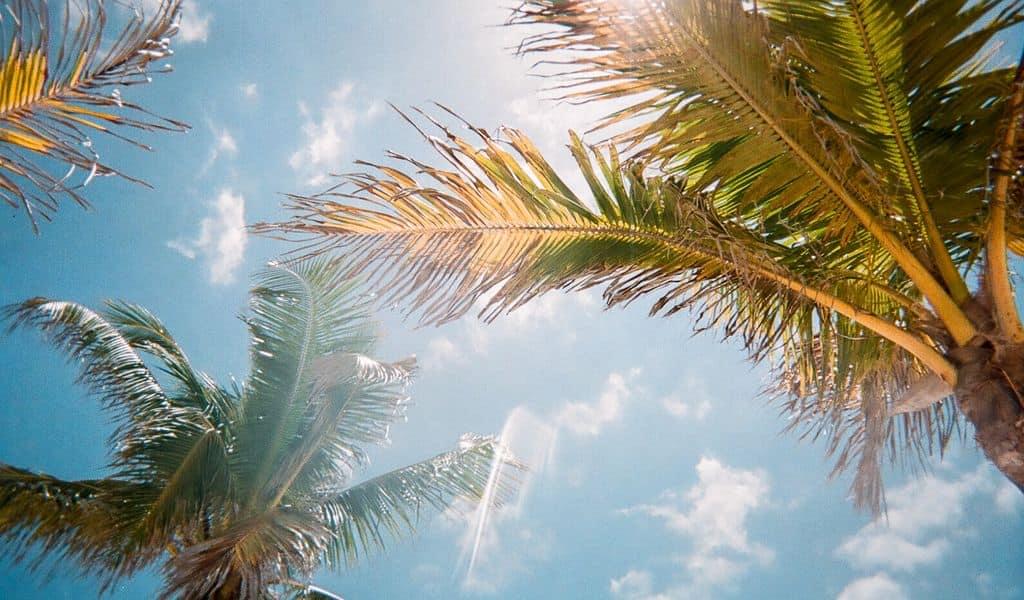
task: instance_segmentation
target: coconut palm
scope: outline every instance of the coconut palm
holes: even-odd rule
[[[37,565],[57,555],[78,563],[86,573],[98,574],[106,585],[162,561],[165,578],[164,598],[267,598],[272,592],[312,598],[332,596],[307,585],[309,576],[321,564],[340,568],[415,526],[422,509],[446,509],[456,500],[486,500],[497,504],[510,490],[511,480],[495,469],[519,467],[492,437],[464,435],[455,450],[352,485],[353,475],[367,464],[366,446],[388,442],[390,424],[403,417],[408,398],[403,390],[415,371],[413,358],[386,364],[369,357],[376,341],[366,305],[331,266],[322,261],[262,271],[251,294],[250,315],[245,320],[251,334],[251,372],[242,387],[223,387],[195,368],[158,319],[139,306],[113,301],[98,313],[75,303],[36,298],[7,309],[14,326],[34,326],[81,367],[80,380],[100,399],[115,421],[108,475],[101,479],[71,481],[0,464],[0,531],[8,551],[20,560],[35,554]]]
[[[149,82],[154,74],[171,70],[169,40],[177,33],[181,0],[161,0],[150,15],[124,10],[108,15],[104,0],[65,1],[61,10],[46,0],[12,0],[0,12],[0,199],[15,209],[24,211],[36,231],[39,219],[50,220],[64,198],[85,207],[89,205],[81,190],[95,177],[116,175],[142,184],[103,161],[91,136],[109,135],[148,150],[149,146],[126,137],[131,130],[187,130],[186,124],[158,117],[121,96],[124,88]],[[127,20],[111,32],[109,22]]]
[[[495,136],[472,126],[473,142],[434,122],[441,136],[423,133],[442,159],[440,167],[392,153],[399,166],[376,166],[315,197],[292,196],[293,219],[259,228],[306,241],[303,252],[343,252],[353,273],[363,272],[386,303],[400,303],[431,324],[463,316],[482,297],[484,317],[492,318],[550,290],[602,286],[609,307],[650,295],[653,315],[691,310],[699,329],[712,328],[741,340],[753,359],[773,366],[772,386],[797,431],[826,440],[837,471],[857,465],[852,487],[858,504],[878,509],[882,498],[880,468],[887,458],[909,466],[946,445],[965,415],[987,457],[1018,487],[1024,486],[1024,329],[1014,303],[1007,252],[1024,250],[1021,179],[1024,67],[1000,67],[994,40],[1021,19],[1021,1],[892,0],[526,0],[510,20],[535,27],[521,48],[561,67],[563,97],[574,103],[609,101],[609,145],[592,148],[573,135],[570,148],[589,189],[578,196],[525,136],[507,128]]]

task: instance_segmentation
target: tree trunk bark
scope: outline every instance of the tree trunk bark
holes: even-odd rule
[[[976,441],[988,459],[1024,493],[1024,408],[1021,395],[1024,391],[1024,345],[997,342],[988,337],[978,336],[969,345],[949,351],[949,358],[957,365],[958,377],[955,394],[961,411],[974,426]]]

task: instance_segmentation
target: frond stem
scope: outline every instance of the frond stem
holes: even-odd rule
[[[856,198],[786,132],[782,126],[728,71],[691,32],[683,28],[691,43],[701,56],[733,91],[739,95],[761,119],[800,160],[810,170],[833,192],[867,230],[892,256],[932,305],[956,342],[961,345],[965,344],[977,334],[974,326],[943,286],[909,249],[905,246],[887,229],[883,226],[869,208]]]
[[[730,260],[721,254],[692,247],[665,233],[645,231],[627,225],[615,226],[604,226],[502,225],[461,228],[439,228],[430,230],[432,234],[479,232],[506,230],[581,233],[640,239],[657,243],[674,252],[689,252],[726,263],[731,267],[753,272],[753,276],[776,283],[822,307],[834,311],[899,346],[917,358],[952,386],[956,380],[956,372],[952,364],[932,346],[911,332],[901,328],[891,322],[825,291],[815,288],[782,273],[768,265],[752,260],[745,261],[742,265]],[[412,233],[412,229],[403,233]],[[400,235],[404,232],[392,232]]]
[[[317,307],[313,292],[305,278],[286,266],[278,264],[277,268],[281,269],[294,277],[304,288],[309,312],[297,362],[295,378],[288,396],[284,401],[285,409],[290,408],[297,401],[300,388],[303,384],[304,376],[315,332],[313,330]],[[255,506],[262,488],[261,482],[269,476],[271,471],[274,467],[273,460],[274,455],[284,442],[286,415],[282,415],[278,422],[271,440],[268,440],[268,449],[258,474],[253,483],[253,491],[249,503],[250,508]]]
[[[969,292],[965,282],[955,265],[944,243],[927,202],[919,175],[917,162],[912,156],[900,122],[896,115],[894,103],[886,86],[874,47],[864,22],[860,0],[850,0],[849,5],[869,63],[883,105],[893,133],[893,137],[899,152],[925,229],[924,236],[940,274],[954,301],[959,305],[969,298]]]
[[[1017,312],[1007,257],[1007,199],[1014,163],[1014,155],[1018,142],[1018,134],[1024,119],[1024,53],[1023,51],[1012,86],[1008,122],[997,152],[987,231],[985,268],[987,285],[992,296],[997,324],[1002,332],[1015,342],[1024,342],[1024,327]]]

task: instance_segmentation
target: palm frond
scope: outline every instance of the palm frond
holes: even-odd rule
[[[847,254],[872,269],[871,279],[898,281],[909,277],[912,295],[927,298],[958,343],[974,335],[974,327],[917,251],[929,251],[910,228],[919,210],[907,198],[884,193],[870,163],[860,156],[846,132],[830,125],[818,97],[799,86],[799,73],[791,73],[790,49],[773,44],[768,18],[732,0],[645,2],[624,5],[586,0],[557,1],[539,0],[521,5],[512,22],[558,27],[527,39],[522,46],[526,52],[570,52],[565,97],[571,100],[633,99],[634,104],[607,117],[605,125],[629,120],[639,124],[616,139],[669,173],[688,176],[692,191],[733,185],[741,188],[741,192],[720,198],[717,207],[725,217],[757,223],[783,223],[790,231],[827,244],[843,239]]]
[[[766,393],[778,403],[788,423],[786,430],[797,432],[802,439],[824,442],[826,455],[835,458],[831,478],[851,469],[855,473],[850,485],[850,494],[856,506],[878,514],[883,504],[882,469],[887,463],[912,470],[923,465],[926,457],[943,451],[959,430],[959,412],[947,393],[931,397],[924,405],[909,407],[900,404],[922,379],[933,377],[948,390],[948,384],[924,369],[905,352],[879,339],[866,338],[837,321],[813,337],[795,342],[782,353],[778,363],[773,365],[774,377]]]
[[[354,562],[360,554],[383,548],[388,536],[399,537],[414,529],[423,509],[446,510],[457,498],[477,502],[483,500],[499,505],[512,494],[516,486],[515,471],[524,469],[495,438],[466,434],[460,440],[458,449],[441,454],[425,461],[404,467],[351,487],[336,495],[321,500],[316,508],[332,533],[327,549],[328,564],[340,567]]]
[[[444,322],[460,316],[489,293],[482,315],[490,319],[550,290],[604,286],[607,305],[627,303],[647,294],[657,295],[651,312],[669,314],[686,308],[694,312],[699,328],[718,327],[725,336],[739,335],[755,360],[786,355],[793,362],[778,372],[787,392],[822,400],[818,415],[860,407],[861,391],[887,368],[917,375],[932,370],[952,381],[953,367],[937,353],[937,343],[918,336],[935,317],[890,281],[850,260],[843,243],[804,239],[779,222],[752,222],[723,214],[719,208],[745,189],[735,181],[707,193],[689,192],[685,181],[647,175],[642,163],[621,163],[613,150],[606,153],[573,140],[572,152],[594,199],[592,209],[569,189],[527,138],[512,130],[502,130],[509,146],[474,127],[481,149],[443,128],[446,139],[427,138],[450,168],[442,169],[396,155],[432,181],[425,184],[399,169],[378,165],[378,173],[348,176],[353,192],[339,186],[315,197],[293,197],[294,220],[259,228],[316,240],[306,251],[343,253],[349,274],[361,274],[386,306],[396,302],[420,313],[424,323]],[[887,395],[900,397],[909,379],[892,376]]]
[[[34,298],[5,308],[4,315],[11,324],[11,328],[30,327],[40,330],[52,345],[67,353],[69,360],[80,364],[79,382],[84,384],[101,399],[105,407],[114,412],[117,426],[111,442],[119,449],[119,461],[123,464],[131,461],[134,454],[157,431],[178,419],[187,417],[185,411],[168,406],[167,396],[146,364],[117,328],[91,309],[76,303]]]
[[[31,326],[42,330],[52,344],[67,352],[72,361],[82,363],[79,381],[87,385],[115,415],[116,428],[110,440],[115,450],[113,465],[119,478],[145,485],[136,491],[129,508],[139,513],[134,534],[140,544],[167,544],[184,515],[198,519],[198,504],[226,498],[228,434],[224,412],[209,409],[230,405],[225,392],[208,386],[203,388],[201,398],[219,397],[219,401],[206,404],[194,398],[186,402],[180,399],[187,396],[166,394],[136,349],[153,350],[151,331],[126,328],[128,304],[110,305],[117,318],[112,323],[102,315],[78,304],[36,298],[7,308],[6,314],[13,327]],[[172,359],[170,369],[188,366],[184,355],[170,352],[176,345],[169,336],[162,338],[162,355]]]
[[[716,206],[744,189],[737,183],[703,194],[685,191],[685,181],[645,176],[642,164],[622,165],[614,151],[607,155],[574,139],[572,148],[577,164],[588,183],[598,210],[591,209],[570,190],[525,135],[504,129],[512,154],[483,130],[472,128],[484,145],[478,148],[444,128],[448,141],[426,136],[451,169],[436,168],[395,154],[438,185],[422,184],[397,168],[377,166],[378,174],[349,175],[350,192],[340,185],[314,197],[291,197],[296,215],[290,222],[257,226],[257,231],[284,232],[316,240],[311,252],[345,251],[349,275],[364,277],[385,304],[400,303],[420,312],[424,323],[442,323],[463,315],[485,294],[494,291],[482,315],[491,318],[549,290],[604,286],[607,304],[628,303],[647,293],[661,293],[651,313],[694,309],[702,326],[720,326],[726,335],[739,335],[756,358],[777,345],[817,305],[833,310],[877,332],[882,329],[940,372],[948,370],[935,352],[890,324],[914,307],[914,301],[850,260],[840,243],[814,243],[786,230],[785,225],[751,223],[721,214]]]
[[[119,331],[129,345],[137,351],[145,353],[157,359],[160,371],[169,375],[178,388],[168,393],[169,399],[175,404],[192,408],[204,413],[212,414],[219,424],[225,425],[234,420],[233,411],[237,409],[237,403],[205,373],[194,369],[187,356],[160,320],[145,308],[137,305],[118,301],[108,301],[102,316]]]
[[[356,285],[344,280],[343,264],[325,259],[269,267],[257,277],[248,324],[253,335],[253,370],[243,389],[225,390],[197,370],[158,319],[142,307],[112,301],[101,314],[77,304],[37,298],[6,308],[13,327],[34,326],[82,367],[81,379],[116,412],[119,425],[112,479],[75,482],[0,465],[0,540],[15,558],[26,558],[35,547],[76,561],[86,572],[103,574],[105,586],[166,556],[164,598],[264,597],[298,578],[311,578],[314,568],[346,542],[330,540],[350,525],[337,521],[345,510],[358,524],[398,533],[400,521],[412,525],[411,511],[427,506],[442,509],[455,497],[499,503],[514,485],[493,469],[521,467],[490,438],[465,437],[457,450],[347,489],[354,471],[367,465],[364,445],[386,443],[390,425],[403,417],[408,400],[405,390],[416,369],[413,358],[386,364],[369,357],[376,340],[366,298],[355,294]],[[167,393],[142,355],[160,367],[170,382]],[[308,586],[300,586],[307,597],[317,597]]]
[[[51,220],[63,196],[88,207],[81,190],[96,176],[118,175],[133,180],[102,160],[94,146],[92,135],[109,135],[149,150],[147,146],[126,136],[130,130],[185,131],[188,126],[176,121],[157,117],[122,97],[122,88],[149,82],[154,74],[171,70],[169,64],[160,64],[172,54],[168,40],[177,32],[180,15],[180,0],[163,0],[152,15],[135,14],[114,36],[107,36],[110,18],[103,0],[87,0],[66,3],[62,11],[46,0],[13,0],[0,15],[0,198],[14,208],[24,209],[35,229],[38,219]],[[76,170],[84,174],[84,178],[73,176]]]
[[[385,444],[390,442],[389,431],[392,424],[404,418],[409,399],[405,390],[415,371],[414,358],[394,363],[382,363],[363,355],[347,354],[333,354],[318,358],[313,367],[313,391],[301,427],[302,435],[290,445],[273,476],[267,483],[266,494],[271,498],[270,505],[293,498],[300,499],[312,493],[324,493],[328,490],[342,490],[355,471],[368,465],[365,444]]]
[[[832,123],[846,132],[862,157],[879,176],[881,190],[888,195],[903,196],[917,236],[927,241],[931,257],[957,302],[963,302],[968,297],[968,290],[944,243],[931,210],[922,177],[921,160],[914,137],[909,90],[905,82],[904,29],[907,19],[892,3],[875,0],[848,0],[839,3],[814,1],[800,3],[781,0],[766,3],[765,10],[773,18],[774,32],[780,39],[798,45],[799,60],[810,67],[802,71],[822,108],[828,112]]]
[[[310,403],[317,399],[317,366],[322,357],[336,353],[369,354],[374,342],[367,300],[355,297],[352,284],[343,279],[339,270],[324,259],[299,264],[271,266],[257,275],[257,284],[251,293],[251,316],[247,320],[253,341],[251,353],[252,371],[246,383],[242,406],[243,423],[239,428],[239,446],[251,450],[254,454],[240,453],[235,460],[246,460],[245,475],[240,478],[255,503],[295,440],[301,438]]]
[[[133,523],[130,513],[123,509],[124,502],[140,491],[141,486],[130,482],[112,479],[66,481],[44,474],[0,464],[0,536],[4,541],[4,552],[16,560],[24,560],[39,551],[32,565],[38,567],[58,556],[76,562],[85,572],[101,576],[107,585],[117,579],[131,574],[152,560],[160,552],[139,548],[132,538]]]
[[[293,570],[309,575],[325,547],[329,533],[326,527],[312,515],[302,511],[287,509],[276,509],[234,523],[225,531],[213,538],[191,546],[168,562],[164,570],[166,586],[160,598],[175,598],[194,599],[218,597],[218,593],[226,597],[261,598],[270,585],[289,578]]]

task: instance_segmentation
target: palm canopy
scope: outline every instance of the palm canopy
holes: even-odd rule
[[[605,149],[589,147],[573,135],[570,146],[591,197],[578,197],[523,134],[506,128],[496,137],[471,126],[475,144],[434,121],[442,135],[423,134],[445,163],[438,167],[392,153],[409,168],[380,165],[314,197],[292,196],[293,220],[259,228],[303,238],[313,253],[335,248],[380,291],[385,302],[402,302],[429,324],[457,318],[486,296],[484,315],[491,318],[549,290],[602,286],[609,307],[653,294],[652,314],[691,309],[700,328],[713,327],[740,338],[755,360],[769,360],[794,428],[826,437],[838,471],[856,464],[853,490],[859,503],[877,509],[881,501],[880,466],[884,456],[896,459],[942,448],[956,429],[958,406],[944,400],[963,379],[955,352],[986,338],[1019,344],[1024,338],[1012,301],[1005,251],[1021,247],[1020,183],[1009,177],[1022,153],[1015,134],[1024,105],[1020,72],[991,66],[989,48],[997,35],[1020,21],[1021,3],[881,0],[795,1],[682,0],[641,2],[532,0],[517,9],[511,22],[546,26],[521,46],[563,67],[563,97],[574,102],[615,100],[622,106],[597,125],[625,127]],[[964,279],[983,257],[987,287],[971,290]]]
[[[108,14],[104,0],[67,1],[59,9],[46,0],[12,0],[0,14],[0,199],[15,209],[24,211],[35,229],[39,219],[50,220],[64,198],[88,207],[82,189],[96,176],[117,175],[136,181],[102,160],[92,137],[109,135],[145,149],[149,147],[126,136],[133,130],[187,130],[183,123],[154,116],[142,107],[122,98],[122,88],[150,82],[152,75],[169,71],[170,39],[177,32],[181,9],[179,0],[162,0],[151,14],[134,13],[111,35],[109,22],[123,20],[121,14]]]
[[[403,417],[408,399],[405,389],[416,369],[412,358],[388,364],[371,358],[376,336],[365,304],[330,263],[317,261],[270,268],[258,274],[247,321],[251,337],[251,374],[240,388],[224,388],[196,369],[158,319],[141,307],[114,301],[99,313],[74,303],[37,298],[8,308],[14,326],[33,326],[82,366],[80,378],[111,412],[116,424],[108,478],[72,482],[0,464],[0,532],[14,557],[23,559],[31,548],[58,552],[111,582],[165,558],[166,596],[189,598],[226,597],[265,597],[275,587],[317,598],[302,582],[318,565],[343,566],[415,526],[422,510],[447,508],[457,498],[500,503],[514,484],[508,477],[494,477],[495,469],[519,467],[494,438],[465,434],[455,450],[353,485],[354,475],[368,464],[366,446],[387,442],[390,425]]]

